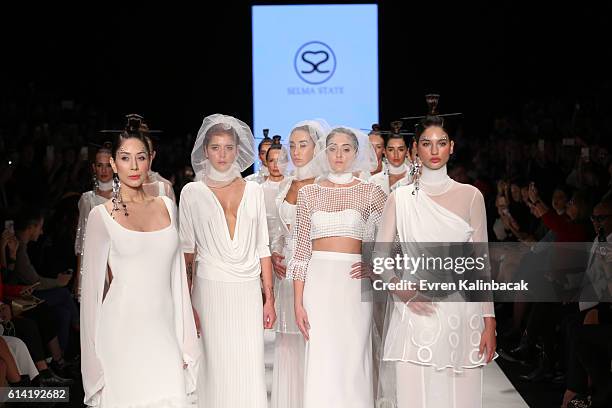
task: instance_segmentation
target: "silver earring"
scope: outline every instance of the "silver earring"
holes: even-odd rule
[[[420,187],[420,175],[421,165],[418,159],[418,157],[412,164],[412,169],[411,167],[410,173],[413,178],[414,188],[412,195],[416,195],[417,194]]]
[[[96,176],[94,174],[92,178],[93,185],[93,189],[94,193],[99,190],[99,184]]]
[[[113,206],[112,213],[120,210],[119,205],[121,205],[123,209],[125,217],[129,215],[127,211],[127,207],[125,203],[123,203],[121,195],[121,184],[117,173],[114,173],[113,176],[112,199]]]

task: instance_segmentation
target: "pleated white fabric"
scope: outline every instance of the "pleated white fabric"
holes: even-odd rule
[[[361,255],[318,251],[313,251],[308,270],[308,276],[304,290],[304,307],[308,315],[310,325],[309,340],[306,346],[304,394],[304,408],[370,408],[374,406],[372,367],[372,341],[371,337],[372,315],[372,303],[362,291],[362,281],[350,277],[351,265],[361,260]]]
[[[276,332],[275,343],[274,365],[272,381],[272,385],[271,408],[297,408],[302,407],[304,395],[303,393],[305,342],[303,336],[300,334]]]
[[[194,280],[193,305],[199,312],[202,330],[203,356],[197,387],[198,406],[204,408],[267,408],[267,400],[265,384],[263,316],[262,298],[259,278],[241,282],[225,282],[210,280],[196,276]]]

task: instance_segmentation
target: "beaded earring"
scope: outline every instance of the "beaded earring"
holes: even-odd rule
[[[127,205],[122,201],[121,192],[121,184],[117,173],[114,173],[113,176],[112,200],[113,206],[112,211],[113,215],[115,212],[120,210],[119,205],[121,205],[123,209],[125,217],[129,216],[127,209]]]

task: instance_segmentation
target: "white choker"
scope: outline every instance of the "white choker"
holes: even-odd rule
[[[407,171],[407,167],[406,163],[402,163],[402,165],[398,166],[399,167],[394,166],[390,163],[389,162],[388,169],[388,173],[394,175],[399,175],[404,173]]]
[[[101,191],[108,191],[112,190],[113,186],[113,181],[111,180],[112,181],[104,182],[97,181],[97,189]]]
[[[353,173],[349,172],[345,172],[347,173],[330,173],[328,176],[328,180],[333,183],[336,184],[348,184],[352,182],[353,178]]]

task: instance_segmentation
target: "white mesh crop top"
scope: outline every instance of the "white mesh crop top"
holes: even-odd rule
[[[318,184],[314,184],[302,187],[298,192],[297,207],[294,231],[295,247],[294,255],[288,264],[287,273],[288,278],[296,280],[305,280],[309,262],[312,252],[312,240],[329,237],[347,237],[365,241],[373,241],[376,227],[381,217],[387,196],[378,185],[367,183],[360,183],[350,187],[325,187]]]

